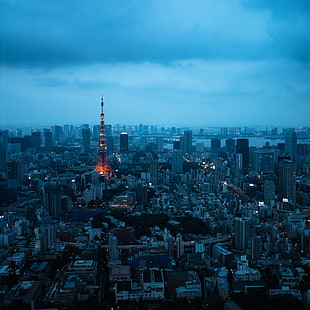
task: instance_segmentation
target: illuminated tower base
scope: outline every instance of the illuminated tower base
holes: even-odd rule
[[[100,177],[106,180],[110,179],[114,175],[111,167],[108,161],[107,149],[106,142],[105,132],[104,119],[104,109],[103,111],[104,103],[103,99],[102,97],[101,104],[100,125],[99,149],[98,154],[98,159],[96,167],[94,171],[98,172],[99,176]]]

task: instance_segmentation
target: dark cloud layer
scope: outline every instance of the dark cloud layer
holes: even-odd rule
[[[107,121],[113,123],[146,123],[174,125],[225,126],[259,125],[282,126],[309,126],[310,63],[310,1],[306,0],[150,0],[55,0],[51,1],[35,0],[0,0],[0,124],[34,123],[98,123],[97,113],[100,97],[103,91],[107,100]]]
[[[107,1],[60,1],[22,0],[18,1],[2,0],[0,4],[1,24],[0,34],[1,38],[1,62],[11,65],[50,66],[66,64],[78,64],[143,61],[164,63],[179,60],[198,58],[206,60],[219,59],[248,59],[253,60],[269,58],[285,57],[304,62],[310,61],[309,18],[309,1],[303,1],[234,1],[139,1],[129,0]]]

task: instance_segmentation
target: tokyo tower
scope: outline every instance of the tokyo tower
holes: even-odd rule
[[[102,97],[101,101],[101,105],[100,124],[100,133],[99,142],[98,159],[97,164],[94,170],[94,171],[98,172],[99,176],[107,180],[111,178],[113,176],[113,172],[111,167],[108,161],[108,157],[107,150],[105,133],[104,116],[104,102]]]

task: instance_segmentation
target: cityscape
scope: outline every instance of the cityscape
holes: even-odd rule
[[[98,125],[57,125],[28,133],[19,128],[0,131],[0,213],[0,257],[1,309],[85,309],[91,305],[95,309],[276,309],[297,306],[306,310],[310,302],[310,127],[258,130],[246,127],[198,128],[161,127],[150,125],[105,125],[105,100],[101,97]]]
[[[310,42],[310,6],[308,0],[164,0],[100,0],[84,1],[0,0],[0,309],[9,310],[199,310],[310,310]]]

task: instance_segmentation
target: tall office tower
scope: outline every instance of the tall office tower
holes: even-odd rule
[[[274,171],[274,152],[264,149],[259,149],[255,151],[254,156],[254,165],[256,172],[263,173],[273,173]]]
[[[128,153],[129,149],[128,142],[128,133],[122,132],[120,135],[120,152],[121,154],[125,154]]]
[[[25,166],[24,162],[16,161],[10,161],[6,163],[7,171],[7,188],[16,188],[19,186],[17,185],[22,185],[23,180],[25,172]]]
[[[181,234],[179,232],[176,236],[176,255],[177,259],[180,259],[184,254],[184,242]]]
[[[109,235],[108,242],[109,252],[110,260],[118,260],[119,258],[118,241],[117,237],[114,235]]]
[[[162,153],[163,151],[163,137],[161,136],[157,137],[156,136],[155,142],[156,146],[156,150],[158,153]]]
[[[261,258],[262,250],[262,241],[260,236],[253,236],[251,239],[251,259],[254,260],[259,260]]]
[[[102,97],[101,101],[101,105],[100,124],[100,134],[99,141],[98,158],[96,167],[94,171],[98,172],[99,176],[107,180],[111,178],[113,176],[113,172],[108,160],[105,132],[104,117],[104,102]]]
[[[41,132],[32,132],[32,146],[35,150],[36,151],[40,151],[41,147]]]
[[[273,206],[274,205],[275,195],[275,184],[273,181],[269,180],[265,180],[264,183],[264,203],[269,206]]]
[[[285,159],[279,162],[279,195],[280,199],[287,199],[290,201],[295,202],[296,200],[296,164],[295,162],[290,160]]]
[[[248,240],[251,238],[252,234],[252,219],[248,218],[240,218],[236,217],[234,222],[235,238],[235,248],[239,250],[245,250],[247,246]]]
[[[146,206],[148,201],[148,196],[147,194],[148,190],[147,186],[139,185],[136,188],[136,200],[137,204],[142,206]]]
[[[53,129],[54,129],[54,140],[56,143],[61,141],[63,138],[63,131],[62,126],[55,125]]]
[[[298,162],[301,163],[305,163],[307,162],[308,148],[308,144],[304,144],[306,143],[302,144],[297,144],[297,150]]]
[[[227,138],[229,139],[226,139],[225,144],[227,152],[232,153],[234,152],[235,144],[235,140],[231,138]]]
[[[238,169],[242,169],[243,167],[243,154],[239,153],[236,153],[236,166]]]
[[[65,124],[63,127],[63,132],[61,128],[61,132],[60,135],[64,137],[64,138],[68,138],[72,133],[73,128],[71,124],[71,127],[69,124]],[[58,140],[58,137],[57,138]]]
[[[286,133],[285,140],[285,152],[289,154],[294,161],[296,159],[297,145],[297,136],[295,132],[293,131],[289,131]]]
[[[221,128],[220,131],[221,136],[227,136],[228,130],[225,126],[224,128]]]
[[[173,150],[181,150],[181,141],[179,140],[174,140],[173,143]]]
[[[61,218],[62,213],[61,206],[61,186],[56,184],[48,184],[44,186],[44,207],[45,213],[44,211],[44,216],[50,216],[54,219],[60,220]]]
[[[236,152],[237,153],[241,153],[242,155],[242,162],[243,168],[248,168],[249,166],[249,140],[247,139],[237,139]]]
[[[6,170],[6,163],[8,159],[8,131],[0,131],[0,172],[5,172]]]
[[[150,163],[150,181],[152,184],[153,185],[157,186],[159,181],[159,163],[156,161],[154,161]]]
[[[211,139],[211,149],[217,149],[221,148],[221,140],[219,139]]]
[[[49,249],[54,248],[56,241],[56,234],[57,230],[54,224],[44,223],[40,225],[41,248],[42,250],[46,250]]]
[[[185,130],[184,133],[184,135],[181,140],[181,147],[182,151],[186,153],[190,153],[192,150],[192,131],[190,130]]]
[[[88,153],[90,150],[90,139],[91,135],[90,128],[82,128],[82,133],[81,148],[81,152],[84,153]]]
[[[171,163],[172,167],[172,172],[175,173],[179,173],[183,172],[183,156],[181,152],[180,151],[176,151],[172,153],[172,159]]]
[[[107,150],[108,154],[112,154],[114,151],[114,137],[112,136],[106,136],[106,138]]]
[[[44,129],[45,144],[45,148],[47,151],[51,151],[53,147],[53,136],[52,131],[48,129]]]
[[[93,128],[93,134],[92,139],[96,141],[98,141],[100,133],[100,125],[94,125]]]
[[[106,137],[111,136],[113,135],[112,130],[112,125],[106,125],[105,128]]]

